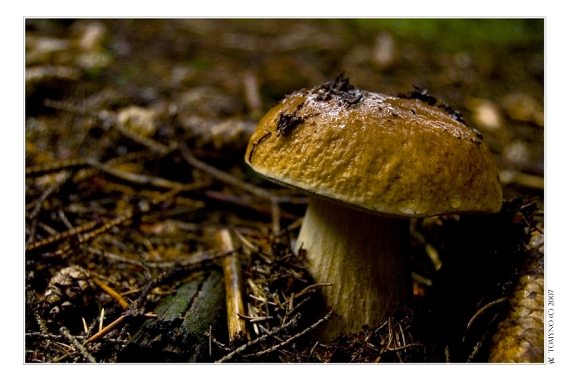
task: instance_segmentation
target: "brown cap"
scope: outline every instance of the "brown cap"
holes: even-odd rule
[[[263,117],[251,138],[245,156],[246,162],[261,175],[271,180],[359,208],[388,215],[418,217],[450,213],[454,214],[470,212],[489,213],[500,211],[502,202],[502,189],[494,161],[480,134],[463,123],[456,113],[432,105],[431,97],[420,99],[392,96],[358,90],[351,86],[346,79],[340,77],[333,82],[308,90],[301,90],[290,95],[273,108]]]

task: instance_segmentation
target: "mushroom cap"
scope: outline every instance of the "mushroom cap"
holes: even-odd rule
[[[303,89],[286,97],[262,118],[250,140],[245,157],[247,163],[256,171],[269,180],[366,211],[400,217],[423,217],[442,214],[479,213],[494,213],[500,210],[502,202],[502,188],[494,161],[480,134],[457,119],[457,113],[428,104],[434,102],[432,97],[420,99],[391,96],[356,89],[341,77],[334,81],[308,90]]]

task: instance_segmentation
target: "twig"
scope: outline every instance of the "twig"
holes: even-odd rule
[[[224,277],[226,298],[227,320],[229,338],[230,342],[246,336],[247,332],[245,321],[238,316],[245,314],[242,295],[241,270],[240,265],[235,252],[223,257],[221,261]],[[228,229],[224,229],[217,232],[216,237],[222,251],[234,251],[234,246]]]
[[[251,323],[255,323],[273,319],[273,316],[261,317],[254,317],[246,315],[240,314],[238,314],[239,317]]]
[[[308,363],[314,351],[319,343],[319,341],[316,341],[314,345],[312,347],[308,355],[306,360]]]
[[[470,327],[476,318],[489,308],[497,304],[508,300],[508,297],[503,297],[498,299],[487,304],[478,310],[475,314],[470,320],[467,325],[466,330],[469,330]],[[465,338],[464,336],[463,341]]]
[[[304,222],[304,217],[299,217],[301,218],[296,218],[296,220],[290,224],[283,230],[282,230],[280,234],[286,234],[300,227],[301,227],[303,220]]]
[[[103,328],[103,325],[105,313],[105,309],[103,308],[101,308],[101,312],[99,322],[99,330],[100,332]]]
[[[256,353],[245,355],[243,356],[246,357],[261,356],[268,353],[272,352],[284,346],[303,335],[312,330],[322,323],[328,320],[332,317],[332,311],[329,311],[325,316],[316,322],[299,333],[298,333],[286,340],[280,343],[265,350]]]
[[[167,261],[154,262],[150,261],[141,262],[140,260],[131,259],[123,256],[102,251],[88,246],[88,251],[94,254],[102,256],[111,261],[126,263],[132,265],[143,268],[146,267],[150,268],[167,269],[177,267],[187,267],[202,264],[206,262],[213,261],[222,258],[227,255],[235,251],[220,252],[216,249],[205,251],[197,251],[188,258],[183,260]]]
[[[226,184],[234,186],[242,189],[261,198],[269,200],[282,201],[281,197],[277,196],[266,190],[262,189],[243,181],[204,162],[195,158],[184,141],[179,141],[178,147],[182,155],[187,162],[198,169],[207,173],[216,179]]]
[[[132,218],[135,210],[131,209],[122,214],[116,218],[106,223],[102,226],[81,236],[78,237],[78,241],[80,244],[92,239],[97,236],[122,223]],[[58,253],[56,251],[56,256]]]
[[[120,179],[140,185],[149,185],[161,188],[174,189],[185,189],[188,185],[148,175],[129,173],[120,170],[114,169],[107,165],[92,159],[87,159],[86,163],[95,168],[103,172]]]
[[[130,129],[123,126],[117,119],[116,115],[112,114],[107,111],[102,111],[98,113],[98,117],[103,120],[108,120],[114,128],[126,137],[132,140],[157,152],[162,155],[165,155],[172,151],[172,149],[162,144],[151,138],[149,138],[137,133]]]
[[[259,343],[276,334],[292,325],[296,324],[301,315],[297,314],[290,322],[277,328],[270,332],[257,338],[239,347],[227,355],[215,362],[220,363],[227,361],[231,359],[235,356],[238,355],[245,350]]]
[[[123,297],[110,287],[94,276],[92,281],[107,293],[114,299],[118,302],[123,309],[126,310],[129,308],[129,304],[123,299]]]
[[[71,171],[64,171],[56,181],[45,190],[35,202],[34,206],[32,210],[29,214],[31,221],[30,234],[28,239],[27,244],[33,243],[37,222],[37,217],[45,200],[54,193],[58,191],[63,184],[68,181],[71,177]]]
[[[107,334],[111,331],[118,325],[124,321],[127,317],[124,315],[122,315],[110,324],[102,329],[94,335],[87,339],[86,343],[91,343],[99,339]]]
[[[144,150],[142,151],[137,151],[125,154],[124,155],[115,157],[104,162],[104,164],[109,167],[120,165],[120,164],[145,158],[153,153],[148,151]],[[93,176],[99,172],[99,170],[93,167],[90,167],[79,170],[73,179],[73,183],[78,183],[87,179]],[[84,163],[87,165],[87,162]]]
[[[291,295],[289,305],[288,307],[289,309],[286,313],[283,319],[283,322],[281,323],[285,323],[288,317],[301,307],[304,303],[308,301],[311,298],[306,298],[301,301],[298,303],[293,307],[290,306],[292,303],[295,297]]]
[[[45,164],[30,166],[25,169],[25,176],[37,175],[52,171],[69,168],[73,167],[86,165],[85,159],[81,158],[57,161]]]
[[[94,228],[102,222],[96,220],[49,237],[36,242],[31,241],[25,246],[25,251],[30,251],[85,232]],[[67,171],[52,185],[35,201],[34,210],[25,216],[28,217],[34,221],[37,214],[40,210],[42,205],[46,198],[54,192],[66,181],[70,178],[71,172]],[[116,171],[110,167],[112,166],[148,155],[148,152],[133,152],[133,153],[111,159],[102,164],[101,162],[92,167],[98,166],[97,170],[102,169]],[[74,181],[82,181],[96,172],[92,169],[86,169],[80,172],[74,177]],[[171,190],[176,193],[181,191],[192,190],[196,188],[195,184],[179,184]],[[154,204],[159,202],[170,196],[170,193],[165,193],[153,200]],[[33,221],[30,230],[30,238],[34,235],[35,225]],[[88,159],[86,160],[80,160],[85,164],[94,164],[96,161]],[[87,239],[85,236],[79,239],[80,243]]]
[[[77,106],[71,103],[47,99],[43,101],[45,106],[76,114],[86,115],[97,118],[102,121],[114,127],[115,129],[128,138],[141,144],[163,155],[169,153],[172,149],[150,138],[141,135],[121,125],[117,120],[116,115],[108,111],[93,112]]]
[[[209,190],[205,190],[204,193],[206,196],[217,201],[235,204],[240,206],[247,207],[265,215],[271,215],[273,208],[271,205],[269,208],[265,205],[258,202],[254,197],[246,196],[237,196],[229,194],[224,193],[219,191]],[[281,218],[292,220],[295,220],[299,218],[299,216],[293,214],[282,210],[279,210]],[[275,219],[272,214],[272,218]]]
[[[487,328],[473,348],[473,349],[466,361],[467,363],[471,363],[475,357],[476,357],[480,350],[483,345],[487,340],[488,335],[491,333],[491,329]],[[488,324],[491,325],[497,318],[498,314],[496,314],[493,318],[491,322]]]
[[[59,232],[48,225],[44,223],[38,221],[37,223],[37,227],[39,227],[50,234],[50,235],[54,236],[58,234],[59,234]],[[28,212],[26,212],[26,217],[29,217],[30,216]]]
[[[242,233],[241,233],[234,227],[232,230],[245,247],[246,249],[246,253],[257,252],[258,248],[253,245],[249,240],[244,237]]]
[[[65,225],[68,229],[73,229],[74,227],[71,223],[67,218],[63,210],[63,209],[59,208],[57,212],[60,219]]]
[[[150,280],[146,286],[142,289],[141,294],[132,304],[133,305],[128,305],[125,301],[119,302],[123,308],[127,310],[126,312],[114,321],[87,340],[86,343],[90,343],[95,341],[106,335],[110,332],[127,318],[132,316],[136,314],[134,308],[139,304],[141,299],[147,296],[153,284]],[[142,314],[148,318],[156,318],[156,315],[151,313]],[[106,286],[102,283],[98,283],[97,279],[94,279],[96,284],[100,286]],[[145,273],[145,277],[149,277],[147,273]],[[115,294],[121,299],[123,298],[119,295]],[[114,291],[109,288],[110,291],[114,293]]]
[[[138,208],[133,208],[125,212],[114,219],[106,223],[102,226],[82,236],[78,237],[78,242],[81,244],[86,242],[116,226],[129,220],[136,214],[143,214],[149,212],[152,207],[176,195],[185,189],[183,187],[174,189],[146,203],[144,203]],[[61,256],[73,247],[69,245],[53,253],[53,256]]]
[[[423,346],[423,344],[419,343],[410,343],[402,346],[398,346],[393,348],[387,347],[382,353],[389,351],[399,351],[408,348],[416,346]]]
[[[96,220],[95,221],[89,222],[85,224],[52,236],[30,244],[26,244],[25,251],[30,251],[56,242],[70,237],[87,231],[92,229],[101,222]]]
[[[226,346],[227,345],[217,340],[216,339],[211,333],[207,332],[205,334],[213,344],[214,344],[220,349],[226,352],[229,352],[231,349]]]
[[[317,283],[310,285],[305,288],[301,291],[299,293],[295,294],[294,299],[296,299],[310,292],[312,292],[317,288],[328,286],[332,286],[332,283]]]
[[[102,178],[96,178],[92,180],[96,185],[109,191],[114,191],[139,197],[145,197],[150,199],[154,199],[164,194],[156,190],[136,189],[127,185],[109,181]],[[174,200],[177,204],[186,205],[198,208],[204,207],[204,202],[180,196],[175,196]],[[208,186],[208,183],[204,182],[198,182],[184,185],[183,190],[186,191],[196,190]]]
[[[400,322],[398,322],[398,325],[400,332],[402,343],[401,347],[402,346],[406,346],[405,336],[402,326]]]
[[[62,335],[52,334],[41,332],[26,332],[25,335],[26,337],[39,338],[46,340],[57,340],[62,339]]]
[[[87,351],[85,347],[81,344],[71,335],[69,331],[66,327],[62,326],[60,329],[60,331],[75,347],[84,357],[86,359],[90,362],[92,363],[96,363],[96,361],[94,357]]]

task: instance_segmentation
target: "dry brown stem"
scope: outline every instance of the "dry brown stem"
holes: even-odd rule
[[[118,302],[123,309],[126,310],[130,307],[129,306],[128,304],[120,294],[97,278],[93,276],[92,280],[93,278],[94,283],[107,293],[114,299]]]
[[[226,303],[228,331],[230,342],[242,339],[247,335],[247,331],[245,321],[238,316],[245,315],[242,295],[243,293],[241,275],[241,269],[239,261],[235,252],[232,252],[221,259],[224,276],[226,297]],[[220,245],[222,251],[234,251],[234,247],[229,230],[225,229],[218,231],[216,236],[218,244]]]
[[[122,315],[121,316],[111,323],[92,336],[88,339],[87,339],[86,343],[91,343],[101,338],[107,334],[111,331],[117,326],[124,321],[127,317],[128,316]]]

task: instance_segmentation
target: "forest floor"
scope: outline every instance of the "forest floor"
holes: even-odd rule
[[[32,362],[358,362],[434,362],[543,361],[542,288],[526,288],[543,282],[544,184],[544,20],[207,20],[60,20],[28,19],[26,23],[25,188],[25,362]],[[381,324],[329,342],[316,340],[310,333],[326,321],[313,313],[319,289],[304,268],[303,257],[291,248],[307,204],[306,195],[264,181],[243,162],[248,140],[261,116],[288,93],[334,80],[342,72],[356,88],[391,94],[410,93],[416,87],[426,89],[441,102],[461,111],[468,124],[481,132],[496,161],[504,191],[504,207],[497,215],[423,218],[411,221],[411,247],[414,299],[409,307],[392,311]],[[232,269],[240,275],[239,293],[231,295],[244,301],[243,317],[227,324],[224,286]],[[231,342],[227,331],[241,331]]]

